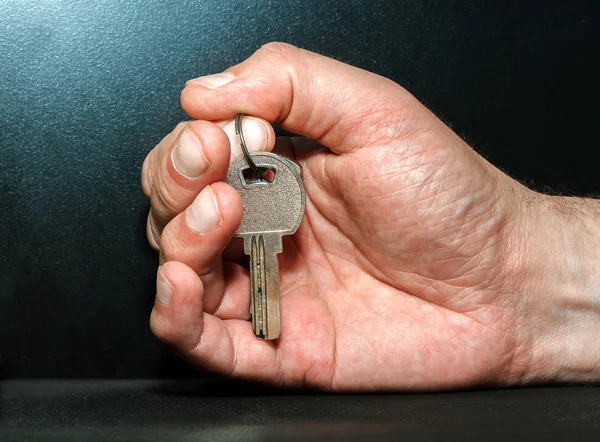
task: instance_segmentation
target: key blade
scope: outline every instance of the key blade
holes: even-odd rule
[[[278,338],[280,334],[279,275],[279,267],[277,257],[282,248],[281,236],[277,234],[258,234],[244,237],[244,245],[245,251],[250,257],[251,298],[252,296],[251,309],[253,331],[258,339],[273,340]]]

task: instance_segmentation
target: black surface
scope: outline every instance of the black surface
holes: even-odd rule
[[[226,441],[336,440],[464,441],[550,440],[595,441],[600,440],[600,389],[592,387],[550,388],[464,392],[460,393],[398,395],[327,395],[288,393],[276,394],[267,390],[212,381],[13,381],[0,383],[0,441],[102,441],[111,440],[134,441]]]
[[[178,105],[179,93],[186,79],[221,70],[246,57],[265,42],[281,39],[391,77],[414,93],[494,163],[523,181],[578,194],[599,193],[600,178],[597,172],[600,29],[600,2],[594,1],[356,1],[241,1],[75,0],[69,1],[5,0],[0,5],[0,377],[119,377],[188,376],[193,373],[156,343],[147,326],[153,300],[156,259],[145,242],[145,218],[148,206],[139,186],[140,167],[147,152],[184,117]]]

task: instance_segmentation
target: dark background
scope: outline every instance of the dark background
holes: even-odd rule
[[[178,105],[179,93],[186,79],[220,71],[252,54],[261,44],[275,40],[286,41],[387,76],[406,87],[495,165],[537,189],[580,195],[599,193],[598,156],[600,2],[594,1],[269,1],[86,1],[1,0],[0,5],[0,378],[59,377],[159,377],[188,376],[194,373],[153,339],[147,324],[153,300],[157,259],[145,243],[145,221],[148,205],[138,183],[142,161],[151,148],[185,116]]]

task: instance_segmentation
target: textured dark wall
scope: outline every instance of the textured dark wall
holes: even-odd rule
[[[243,1],[73,0],[65,1],[3,0],[0,4],[0,372],[2,377],[82,377],[177,376],[191,373],[152,338],[147,323],[154,295],[156,258],[145,243],[144,226],[148,205],[139,187],[140,166],[147,152],[184,117],[178,105],[179,92],[186,79],[219,71],[247,57],[263,43],[274,40],[286,41],[390,77],[410,90],[492,162],[528,184],[575,194],[599,193],[597,120],[599,99],[600,9],[597,1],[348,1]]]

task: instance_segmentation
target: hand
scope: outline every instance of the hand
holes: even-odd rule
[[[225,73],[189,81],[180,97],[185,111],[198,121],[183,123],[149,154],[143,169],[143,188],[153,202],[149,220],[149,240],[161,253],[156,302],[151,317],[152,332],[195,365],[226,375],[286,386],[309,386],[330,390],[433,389],[535,382],[598,379],[600,352],[592,326],[598,332],[598,236],[589,214],[569,222],[564,207],[581,207],[582,203],[540,195],[522,186],[485,161],[403,88],[385,78],[285,44],[269,44]],[[242,217],[240,196],[223,181],[230,158],[240,154],[231,120],[240,112],[257,117],[244,119],[245,133],[254,149],[272,150],[275,144],[273,130],[262,120],[278,122],[285,129],[309,138],[280,139],[275,150],[294,157],[302,166],[307,198],[305,218],[296,235],[284,238],[284,252],[280,255],[281,337],[275,342],[256,340],[249,321],[250,283],[238,242],[227,246]],[[585,284],[577,284],[577,272],[582,273]]]

